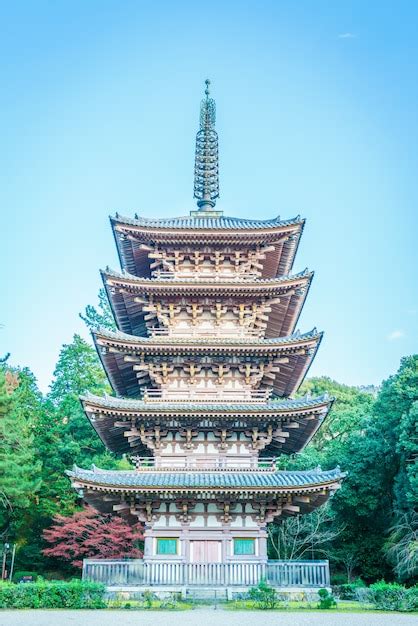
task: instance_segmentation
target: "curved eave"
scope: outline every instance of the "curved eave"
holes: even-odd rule
[[[278,217],[266,220],[258,220],[243,218],[225,216],[209,217],[205,217],[203,212],[201,217],[195,217],[187,216],[183,217],[161,218],[151,218],[139,217],[131,218],[122,216],[116,213],[115,216],[109,216],[113,227],[120,226],[130,228],[134,232],[170,234],[172,233],[176,234],[191,233],[189,234],[218,232],[223,233],[228,232],[253,234],[257,232],[263,233],[276,230],[282,230],[289,227],[302,225],[306,222],[300,215],[286,220],[282,220]]]
[[[293,399],[271,400],[264,403],[234,402],[190,402],[145,402],[141,400],[122,398],[111,396],[98,396],[89,393],[80,397],[84,407],[88,407],[94,411],[106,414],[132,416],[139,414],[166,416],[178,416],[198,411],[206,416],[215,415],[247,413],[261,414],[265,415],[281,413],[291,416],[302,411],[321,410],[328,406],[334,399],[326,394],[316,397],[304,397]]]
[[[221,339],[215,338],[204,338],[194,339],[166,337],[137,337],[122,332],[100,329],[92,333],[96,345],[119,351],[128,351],[134,354],[154,354],[158,355],[171,354],[175,355],[200,353],[204,354],[245,353],[254,354],[279,350],[290,351],[315,347],[321,339],[323,334],[315,329],[304,334],[297,332],[285,337],[265,339],[250,338],[246,339],[225,338]]]
[[[250,301],[265,298],[273,300],[265,332],[267,338],[287,336],[293,332],[307,296],[313,276],[313,272],[305,272],[276,279],[253,281],[227,281],[213,282],[203,281],[142,279],[132,275],[126,275],[108,271],[102,271],[102,278],[117,325],[122,332],[139,336],[146,336],[147,330],[143,307],[151,294],[158,297],[167,297],[171,299],[191,294],[202,297],[228,296],[233,299],[245,297]],[[280,302],[273,302],[276,297]]]
[[[183,278],[178,277],[169,279],[139,277],[133,274],[106,269],[101,271],[102,277],[105,284],[130,291],[136,295],[140,293],[153,293],[159,295],[170,295],[174,292],[196,292],[203,295],[213,292],[216,294],[225,290],[230,290],[232,286],[235,292],[249,294],[255,291],[261,294],[272,292],[273,293],[278,289],[287,289],[291,287],[305,286],[313,277],[313,272],[306,269],[300,273],[283,275],[272,278],[260,278],[252,279],[222,276],[216,279],[212,276],[192,278],[187,277]]]
[[[345,476],[338,468],[328,471],[315,470],[310,472],[294,471],[256,471],[252,470],[244,471],[215,471],[195,472],[188,470],[181,471],[177,470],[141,471],[84,470],[74,466],[72,471],[66,472],[77,486],[103,490],[130,492],[176,492],[181,493],[185,491],[192,492],[210,491],[228,493],[245,491],[249,493],[306,492],[320,491],[326,488],[337,488]]]
[[[234,407],[233,403],[227,403],[214,406],[191,403],[183,410],[174,403],[170,407],[169,403],[148,403],[141,401],[86,396],[80,399],[88,419],[102,441],[111,451],[119,454],[128,453],[146,456],[150,454],[139,439],[128,440],[128,433],[134,425],[137,429],[142,425],[148,428],[158,426],[176,431],[181,427],[191,426],[200,430],[213,430],[214,428],[229,427],[239,424],[241,428],[256,426],[263,431],[270,424],[280,427],[288,434],[284,441],[274,441],[264,450],[265,454],[283,453],[290,454],[298,452],[303,449],[323,422],[332,404],[332,400],[320,398],[306,401],[305,406],[299,401],[269,402],[262,406],[247,404]],[[155,408],[153,404],[161,404]]]
[[[322,337],[322,333],[311,333],[303,336],[273,340],[263,340],[241,343],[230,343],[225,340],[217,343],[179,342],[167,344],[126,335],[127,339],[121,338],[122,333],[101,332],[101,334],[92,332],[97,351],[113,388],[117,395],[133,398],[139,397],[143,389],[153,386],[148,374],[138,378],[135,367],[145,357],[145,372],[149,362],[162,356],[174,356],[187,358],[192,355],[201,357],[210,356],[216,360],[216,356],[229,358],[234,357],[243,358],[249,355],[266,359],[279,367],[279,371],[274,372],[272,378],[266,374],[261,381],[260,388],[270,387],[274,394],[281,397],[291,396],[300,386],[315,356]]]
[[[105,512],[119,511],[134,515],[136,508],[153,499],[159,500],[189,497],[193,500],[217,500],[225,498],[231,503],[248,500],[281,502],[279,514],[287,515],[308,513],[320,506],[340,487],[345,475],[337,468],[329,472],[230,472],[226,473],[212,472],[199,473],[200,479],[196,481],[196,473],[172,471],[148,472],[121,472],[87,471],[75,467],[72,471],[67,471],[73,486],[86,501],[100,511]]]
[[[197,248],[201,245],[220,244],[235,246],[248,245],[274,245],[276,250],[266,253],[262,275],[266,278],[289,273],[292,268],[300,237],[302,233],[305,221],[299,218],[287,221],[251,222],[261,226],[253,227],[235,227],[209,228],[199,227],[189,228],[185,227],[149,226],[144,225],[144,220],[131,220],[127,218],[110,217],[112,227],[122,268],[138,276],[150,276],[150,270],[147,246],[158,244],[175,245],[194,244]],[[194,220],[194,222],[202,224],[202,220]]]

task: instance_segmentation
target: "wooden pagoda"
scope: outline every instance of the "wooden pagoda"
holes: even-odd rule
[[[81,399],[88,419],[108,450],[129,455],[136,466],[130,472],[74,468],[69,474],[73,484],[86,501],[102,512],[114,512],[145,524],[145,561],[194,563],[199,562],[267,562],[266,524],[293,515],[308,513],[324,503],[339,487],[343,476],[339,470],[279,471],[276,467],[278,455],[299,453],[315,434],[331,406],[330,397],[294,397],[318,349],[323,334],[315,330],[301,334],[295,328],[313,277],[312,272],[290,273],[305,222],[299,217],[287,220],[276,218],[266,221],[226,217],[214,207],[218,194],[218,142],[215,126],[215,104],[207,90],[201,105],[200,127],[196,143],[195,192],[198,208],[186,217],[162,219],[111,217],[111,223],[123,271],[102,271],[102,276],[118,329],[115,333],[104,329],[94,333],[95,345],[116,395],[101,397],[86,395]]]

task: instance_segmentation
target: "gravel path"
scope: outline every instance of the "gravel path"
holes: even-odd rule
[[[293,613],[228,611],[210,608],[199,608],[194,610],[174,612],[158,611],[149,612],[143,611],[113,610],[94,611],[76,610],[69,611],[65,610],[18,610],[12,611],[0,610],[0,626],[114,626],[118,625],[131,626],[267,626],[303,626],[418,626],[418,616],[405,614],[374,614],[370,613],[354,614],[340,613],[333,611],[326,613],[313,612]]]

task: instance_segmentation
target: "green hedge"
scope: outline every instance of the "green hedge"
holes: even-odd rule
[[[356,600],[358,597],[358,589],[366,589],[366,584],[360,579],[356,579],[350,583],[346,583],[337,585],[332,585],[332,591],[334,595],[338,598],[342,600]]]
[[[388,583],[381,581],[371,585],[368,591],[370,601],[374,604],[376,608],[384,610],[401,611],[418,611],[418,586],[407,588],[397,583]]]
[[[105,608],[104,596],[105,590],[104,584],[86,582],[75,580],[70,582],[60,581],[40,581],[36,582],[20,583],[16,584],[4,582],[0,584],[0,608],[68,608],[73,609],[90,608],[94,609]]]
[[[23,571],[17,570],[13,575],[13,582],[16,583],[20,582],[22,578],[27,577],[31,577],[34,582],[38,577],[38,573],[33,571],[26,571],[28,570]]]

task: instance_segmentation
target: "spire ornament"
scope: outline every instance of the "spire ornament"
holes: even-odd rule
[[[195,164],[194,177],[194,197],[197,198],[197,204],[199,208],[199,212],[212,212],[219,194],[218,153],[218,136],[215,129],[216,111],[216,107],[214,99],[210,98],[210,80],[206,79],[205,97],[202,99],[200,107],[200,128],[196,136]]]

